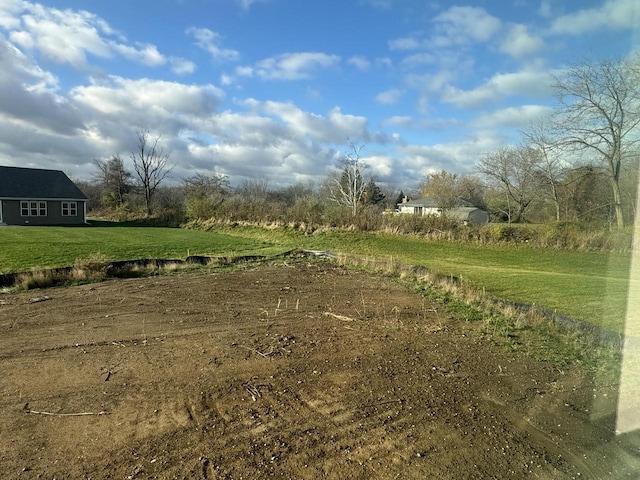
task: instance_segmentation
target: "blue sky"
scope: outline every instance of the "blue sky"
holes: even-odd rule
[[[247,179],[267,178],[274,188],[302,181],[322,181],[348,149],[348,141],[365,145],[361,156],[379,182],[410,190],[430,171],[472,172],[477,159],[501,146],[519,142],[519,130],[538,117],[548,115],[554,102],[549,76],[584,58],[624,57],[640,52],[640,3],[636,0],[497,0],[475,1],[361,0],[174,0],[46,1],[0,0],[0,164],[61,169],[74,178],[88,181],[96,171],[91,161],[119,154],[128,162],[139,128],[159,136],[173,163],[172,183],[196,173],[224,173],[236,185]]]

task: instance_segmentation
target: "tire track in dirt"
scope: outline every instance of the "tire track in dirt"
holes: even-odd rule
[[[500,349],[479,322],[465,322],[449,317],[441,304],[429,302],[389,279],[343,269],[331,264],[305,261],[243,269],[221,275],[177,275],[170,278],[139,279],[51,291],[50,301],[25,305],[30,294],[13,295],[0,310],[0,350],[3,372],[0,383],[0,421],[10,442],[0,442],[0,473],[3,477],[82,478],[353,478],[546,478],[597,477],[609,468],[620,478],[633,478],[640,470],[628,460],[638,449],[613,441],[605,427],[591,423],[588,411],[593,401],[594,379],[576,366],[564,366],[562,376],[552,364]],[[59,412],[106,411],[110,414],[94,418],[27,416],[21,408],[28,401],[34,410]],[[614,460],[598,463],[604,455],[590,454],[601,450]]]

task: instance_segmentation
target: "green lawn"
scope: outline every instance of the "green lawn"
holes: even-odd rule
[[[357,232],[330,232],[306,236],[290,229],[266,229],[247,227],[227,228],[209,232],[180,229],[148,227],[125,227],[103,224],[93,227],[0,227],[0,273],[28,270],[33,267],[51,267],[73,265],[77,258],[85,258],[99,253],[112,260],[148,258],[184,258],[190,254],[217,256],[255,254],[274,254],[298,247],[389,258],[402,263],[426,266],[433,271],[462,278],[465,282],[506,300],[538,305],[615,330],[622,330],[626,306],[629,265],[629,255],[566,252],[508,245],[476,245],[437,241],[426,241],[417,237]]]
[[[262,254],[271,254],[279,252],[281,247],[273,243],[213,233],[173,228],[141,227],[101,227],[0,227],[0,273],[23,271],[33,268],[45,268],[73,265],[76,259],[89,257],[99,253],[110,260],[124,260],[154,258],[183,259],[190,255],[222,256],[227,255]]]

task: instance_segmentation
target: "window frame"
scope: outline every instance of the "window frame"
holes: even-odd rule
[[[76,201],[62,201],[61,204],[61,215],[65,217],[76,217],[78,216],[78,212],[77,203]]]
[[[48,202],[45,200],[33,200],[29,199],[27,200],[20,200],[20,211],[21,217],[48,217]]]

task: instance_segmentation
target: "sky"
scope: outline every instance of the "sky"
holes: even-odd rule
[[[0,0],[0,165],[59,169],[75,180],[90,180],[98,172],[93,162],[119,154],[129,169],[134,170],[129,154],[136,148],[136,133],[144,129],[158,137],[173,166],[171,184],[197,174],[226,174],[233,185],[265,178],[274,189],[302,182],[321,182],[351,150],[350,145],[364,145],[359,157],[379,183],[399,189],[413,189],[428,173],[444,170],[458,174],[473,173],[477,160],[500,147],[519,143],[521,128],[553,111],[552,76],[585,59],[624,58],[640,51],[640,2],[636,0],[322,0],[62,0],[48,1]]]

